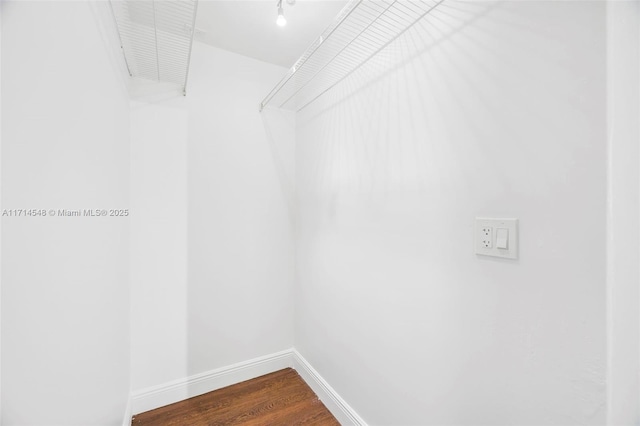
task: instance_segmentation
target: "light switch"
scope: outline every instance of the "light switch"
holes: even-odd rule
[[[506,228],[497,228],[496,233],[496,248],[501,249],[508,249],[509,230]]]
[[[484,256],[496,257],[506,259],[518,259],[518,254],[519,238],[518,219],[514,218],[499,218],[475,217],[475,253]]]

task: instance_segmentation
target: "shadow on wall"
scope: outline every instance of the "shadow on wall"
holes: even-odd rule
[[[519,21],[504,1],[491,2],[445,2],[376,56],[299,115],[298,128],[302,130],[320,119],[329,121],[310,143],[317,152],[315,179],[323,181],[321,187],[360,192],[436,188],[444,189],[462,183],[472,190],[485,169],[500,170],[495,163],[505,149],[491,141],[504,136],[514,137],[514,143],[507,154],[546,161],[534,142],[525,143],[534,134],[556,134],[566,126],[559,109],[554,120],[549,120],[549,109],[540,106],[554,104],[557,93],[554,89],[559,77],[566,78],[571,71],[568,67],[572,55],[580,56],[584,52],[567,52],[564,46],[554,42],[554,34]],[[567,107],[583,109],[585,125],[592,111],[583,93],[590,83],[586,78],[576,80]],[[492,173],[491,182],[482,181],[497,194],[514,191],[505,173],[499,176]],[[496,27],[511,27],[525,37],[508,41],[500,40]],[[504,117],[499,128],[488,129],[483,123],[495,116]],[[540,196],[556,181],[539,182],[534,189]],[[458,116],[458,126],[446,125],[444,116]],[[435,160],[443,154],[455,159],[445,165]],[[521,54],[515,57],[510,49],[516,44]],[[523,178],[528,170],[513,170]],[[440,134],[443,138],[434,141],[432,134]],[[584,43],[582,50],[592,48]]]
[[[366,421],[377,424],[601,424],[604,417],[605,282],[606,120],[604,4],[584,2],[451,2],[442,4],[357,71],[296,115],[297,219],[296,347]],[[520,218],[520,256],[518,262],[487,262],[473,254],[473,216],[509,215]]]

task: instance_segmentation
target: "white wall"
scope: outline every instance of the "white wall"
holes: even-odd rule
[[[120,422],[129,389],[129,277],[131,281],[131,387],[138,390],[292,347],[294,259],[297,255],[295,346],[370,424],[603,424],[607,400],[610,424],[629,424],[638,420],[638,328],[637,259],[638,173],[637,120],[638,98],[615,88],[637,86],[637,39],[637,2],[606,9],[604,3],[450,2],[446,4],[342,84],[298,116],[297,136],[293,134],[294,114],[269,109],[259,115],[256,104],[285,70],[196,43],[188,97],[133,102],[129,135],[129,104],[103,45],[91,8],[85,3],[3,3],[0,78],[2,85],[2,208],[60,208],[131,207],[131,273],[128,220],[84,218],[3,218],[2,241],[2,424],[114,424]],[[478,214],[521,218],[521,260],[513,262],[487,260],[472,255],[472,218]],[[293,199],[294,135],[298,140],[298,193]],[[607,303],[609,308],[609,353],[606,346]],[[294,208],[300,217],[294,242]]]
[[[2,225],[2,425],[98,425],[121,424],[129,389],[129,219],[77,217],[4,217]],[[129,106],[126,93],[107,50],[94,7],[87,2],[2,2],[2,199],[2,209],[97,209],[128,208],[129,194]]]
[[[640,132],[640,2],[614,1],[608,3],[608,124],[609,154],[608,257],[608,326],[609,351],[608,356],[608,425],[634,425],[640,423],[640,296],[639,290],[640,274],[638,267],[640,258],[639,241],[640,230],[639,187],[640,152],[639,148]]]
[[[186,97],[134,102],[132,111],[132,386],[135,391],[290,348],[293,344],[293,273],[294,251],[292,230],[294,114],[275,111],[258,113],[258,102],[285,72],[282,68],[195,43]]]
[[[298,246],[295,347],[369,424],[603,425],[606,417],[606,196],[607,192],[606,85],[606,5],[602,2],[447,2],[361,69],[297,116]],[[473,220],[475,216],[520,218],[520,260],[507,262],[473,255]]]
[[[131,226],[132,364],[132,385],[134,389],[169,380],[187,376],[187,254],[187,182],[186,169],[188,125],[188,113],[184,108],[133,102],[131,113],[131,205],[132,211]],[[184,99],[181,95],[179,104],[184,105]]]
[[[2,40],[2,3],[0,3],[0,191],[2,187],[1,159],[2,143],[2,87],[1,81],[2,81]],[[1,344],[2,340],[2,323],[1,325],[2,317],[2,302],[1,298],[2,290],[2,268],[1,239],[0,242],[0,395],[2,392],[2,374],[1,376],[2,368],[1,369],[2,361],[2,346]],[[0,424],[2,421],[2,398],[0,397]],[[0,239],[2,234],[2,222],[0,219]],[[0,196],[0,204],[1,202],[1,194]]]

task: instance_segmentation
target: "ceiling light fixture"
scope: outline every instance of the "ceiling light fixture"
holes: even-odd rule
[[[284,16],[284,14],[282,4],[282,0],[278,0],[277,6],[278,8],[278,16],[276,22],[278,26],[283,27],[285,26],[287,22]]]

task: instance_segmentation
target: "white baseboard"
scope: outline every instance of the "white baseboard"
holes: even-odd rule
[[[132,397],[131,410],[134,415],[180,401],[267,374],[289,367],[293,367],[293,351],[289,349],[277,353],[253,359],[170,382],[160,385],[139,390],[133,392]]]
[[[323,403],[342,425],[367,426],[366,422],[354,411],[320,375],[299,352],[294,349],[290,349],[280,352],[224,367],[152,387],[133,392],[127,406],[123,426],[130,426],[131,415],[144,412],[196,396],[280,370],[289,367],[294,368],[311,388]]]
[[[346,402],[320,375],[299,352],[294,349],[292,350],[293,360],[293,366],[300,375],[339,422],[343,425],[367,426],[366,422],[349,406]]]

